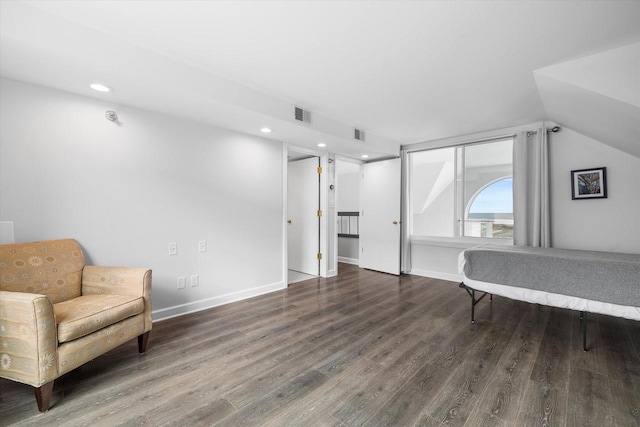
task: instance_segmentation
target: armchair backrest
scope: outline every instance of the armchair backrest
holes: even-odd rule
[[[82,273],[85,263],[83,252],[78,242],[73,239],[63,239],[28,243],[0,245],[0,290],[48,295],[53,304],[80,296],[81,290]]]

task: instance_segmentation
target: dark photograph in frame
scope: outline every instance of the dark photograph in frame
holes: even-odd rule
[[[599,168],[595,168],[576,170],[571,171],[572,191],[572,199],[575,200],[599,198],[607,198],[606,175],[606,167],[601,167]]]

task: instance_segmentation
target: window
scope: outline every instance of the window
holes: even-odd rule
[[[411,235],[416,236],[451,237],[474,237],[511,239],[513,230],[512,173],[512,156],[513,138],[486,142],[427,150],[410,153],[410,189]]]
[[[504,178],[489,184],[480,190],[470,201],[465,216],[465,236],[495,238],[502,238],[513,239],[513,199],[512,178]]]

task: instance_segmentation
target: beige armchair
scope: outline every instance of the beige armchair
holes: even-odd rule
[[[54,380],[64,374],[130,340],[137,337],[139,353],[144,353],[151,328],[151,270],[142,268],[85,266],[84,257],[78,241],[67,239],[20,244],[0,245],[0,377],[34,386],[38,409],[42,412],[49,409]]]

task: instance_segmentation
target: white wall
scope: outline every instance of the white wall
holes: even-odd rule
[[[358,172],[354,173],[342,174],[337,175],[337,211],[355,212],[359,211],[359,186],[360,176]]]
[[[553,247],[633,253],[640,253],[640,193],[638,189],[640,185],[640,159],[613,148],[564,127],[560,132],[551,135],[549,139],[550,172],[551,194],[551,227],[552,243]],[[607,168],[607,199],[572,200],[570,171],[603,166]]]
[[[0,220],[14,222],[16,242],[72,237],[80,241],[89,264],[149,267],[153,269],[153,289],[154,319],[159,319],[283,288],[283,217],[282,144],[197,123],[130,107],[117,105],[2,78],[0,112]],[[200,274],[200,287],[177,290],[176,277]],[[107,109],[117,110],[120,123],[110,122],[103,117]],[[178,256],[168,256],[168,242],[178,242]],[[208,241],[208,251],[200,254],[196,248],[200,239]]]

